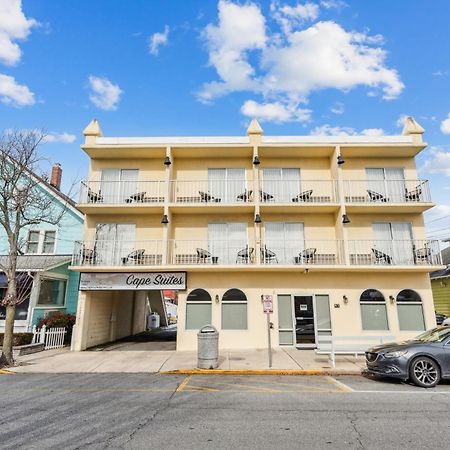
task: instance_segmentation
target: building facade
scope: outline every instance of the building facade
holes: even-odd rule
[[[430,273],[431,285],[433,294],[435,309],[437,313],[450,317],[450,247],[446,247],[442,252],[442,262],[446,267],[441,270]]]
[[[79,350],[144,330],[146,305],[164,289],[178,289],[178,319],[177,350],[196,349],[196,334],[202,326],[211,323],[220,331],[220,348],[267,348],[269,323],[272,345],[315,347],[322,335],[356,339],[363,337],[405,339],[435,325],[435,320],[429,273],[441,267],[438,243],[426,239],[422,213],[433,206],[427,181],[417,179],[415,156],[427,146],[422,140],[423,129],[410,117],[401,136],[277,137],[266,136],[256,120],[252,121],[244,137],[103,138],[98,122],[92,121],[84,131],[86,141],[82,147],[90,158],[89,180],[83,182],[79,209],[85,213],[84,240],[76,244],[71,269],[81,273],[75,348]],[[272,304],[268,321],[263,309],[263,298],[267,309]]]
[[[60,191],[62,168],[58,165],[54,165],[52,172],[52,176],[49,181],[39,178],[33,174],[29,175],[36,178],[38,182],[35,188],[41,190],[43,196],[49,197],[57,212],[62,214],[61,221],[56,225],[41,223],[36,224],[26,230],[21,237],[22,244],[21,253],[18,257],[17,270],[17,276],[23,297],[23,301],[16,306],[14,332],[26,332],[43,317],[56,311],[75,314],[77,309],[79,273],[68,270],[73,250],[73,242],[82,237],[84,216],[76,207],[74,202]],[[4,229],[0,226],[0,260],[5,258],[8,251],[8,242]],[[5,274],[0,271],[0,299],[6,294],[7,280]],[[0,332],[4,331],[5,308],[0,306]]]

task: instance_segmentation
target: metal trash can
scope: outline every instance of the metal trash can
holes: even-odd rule
[[[218,367],[218,345],[219,333],[215,327],[211,325],[207,325],[202,327],[197,334],[198,340],[198,358],[197,367],[203,369],[213,369]]]

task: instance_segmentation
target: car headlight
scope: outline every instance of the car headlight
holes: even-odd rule
[[[383,355],[387,358],[398,358],[406,354],[408,352],[406,351],[395,351],[391,352],[388,352]]]

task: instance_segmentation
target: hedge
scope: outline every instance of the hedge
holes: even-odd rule
[[[14,333],[13,336],[13,346],[17,346],[31,344],[33,337],[33,333],[23,332],[21,333]],[[0,332],[0,345],[3,345],[4,334]]]

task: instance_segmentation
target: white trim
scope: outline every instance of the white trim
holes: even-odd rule
[[[45,309],[62,308],[66,308],[68,285],[69,277],[61,274],[57,274],[51,273],[51,275],[47,275],[48,271],[43,273],[39,273],[37,277],[39,282],[36,296],[35,298],[34,309]],[[65,281],[64,301],[63,305],[56,305],[51,303],[47,304],[38,304],[42,283],[44,280],[48,280]]]
[[[27,237],[25,243],[25,250],[24,255],[32,256],[34,255],[38,256],[43,255],[56,255],[56,248],[58,239],[59,231],[58,227],[54,228],[27,228]],[[48,232],[55,232],[54,243],[54,247],[53,252],[48,253],[44,253],[43,250],[45,238],[45,234]],[[37,252],[33,253],[28,252],[29,236],[31,232],[38,232],[39,234]]]

